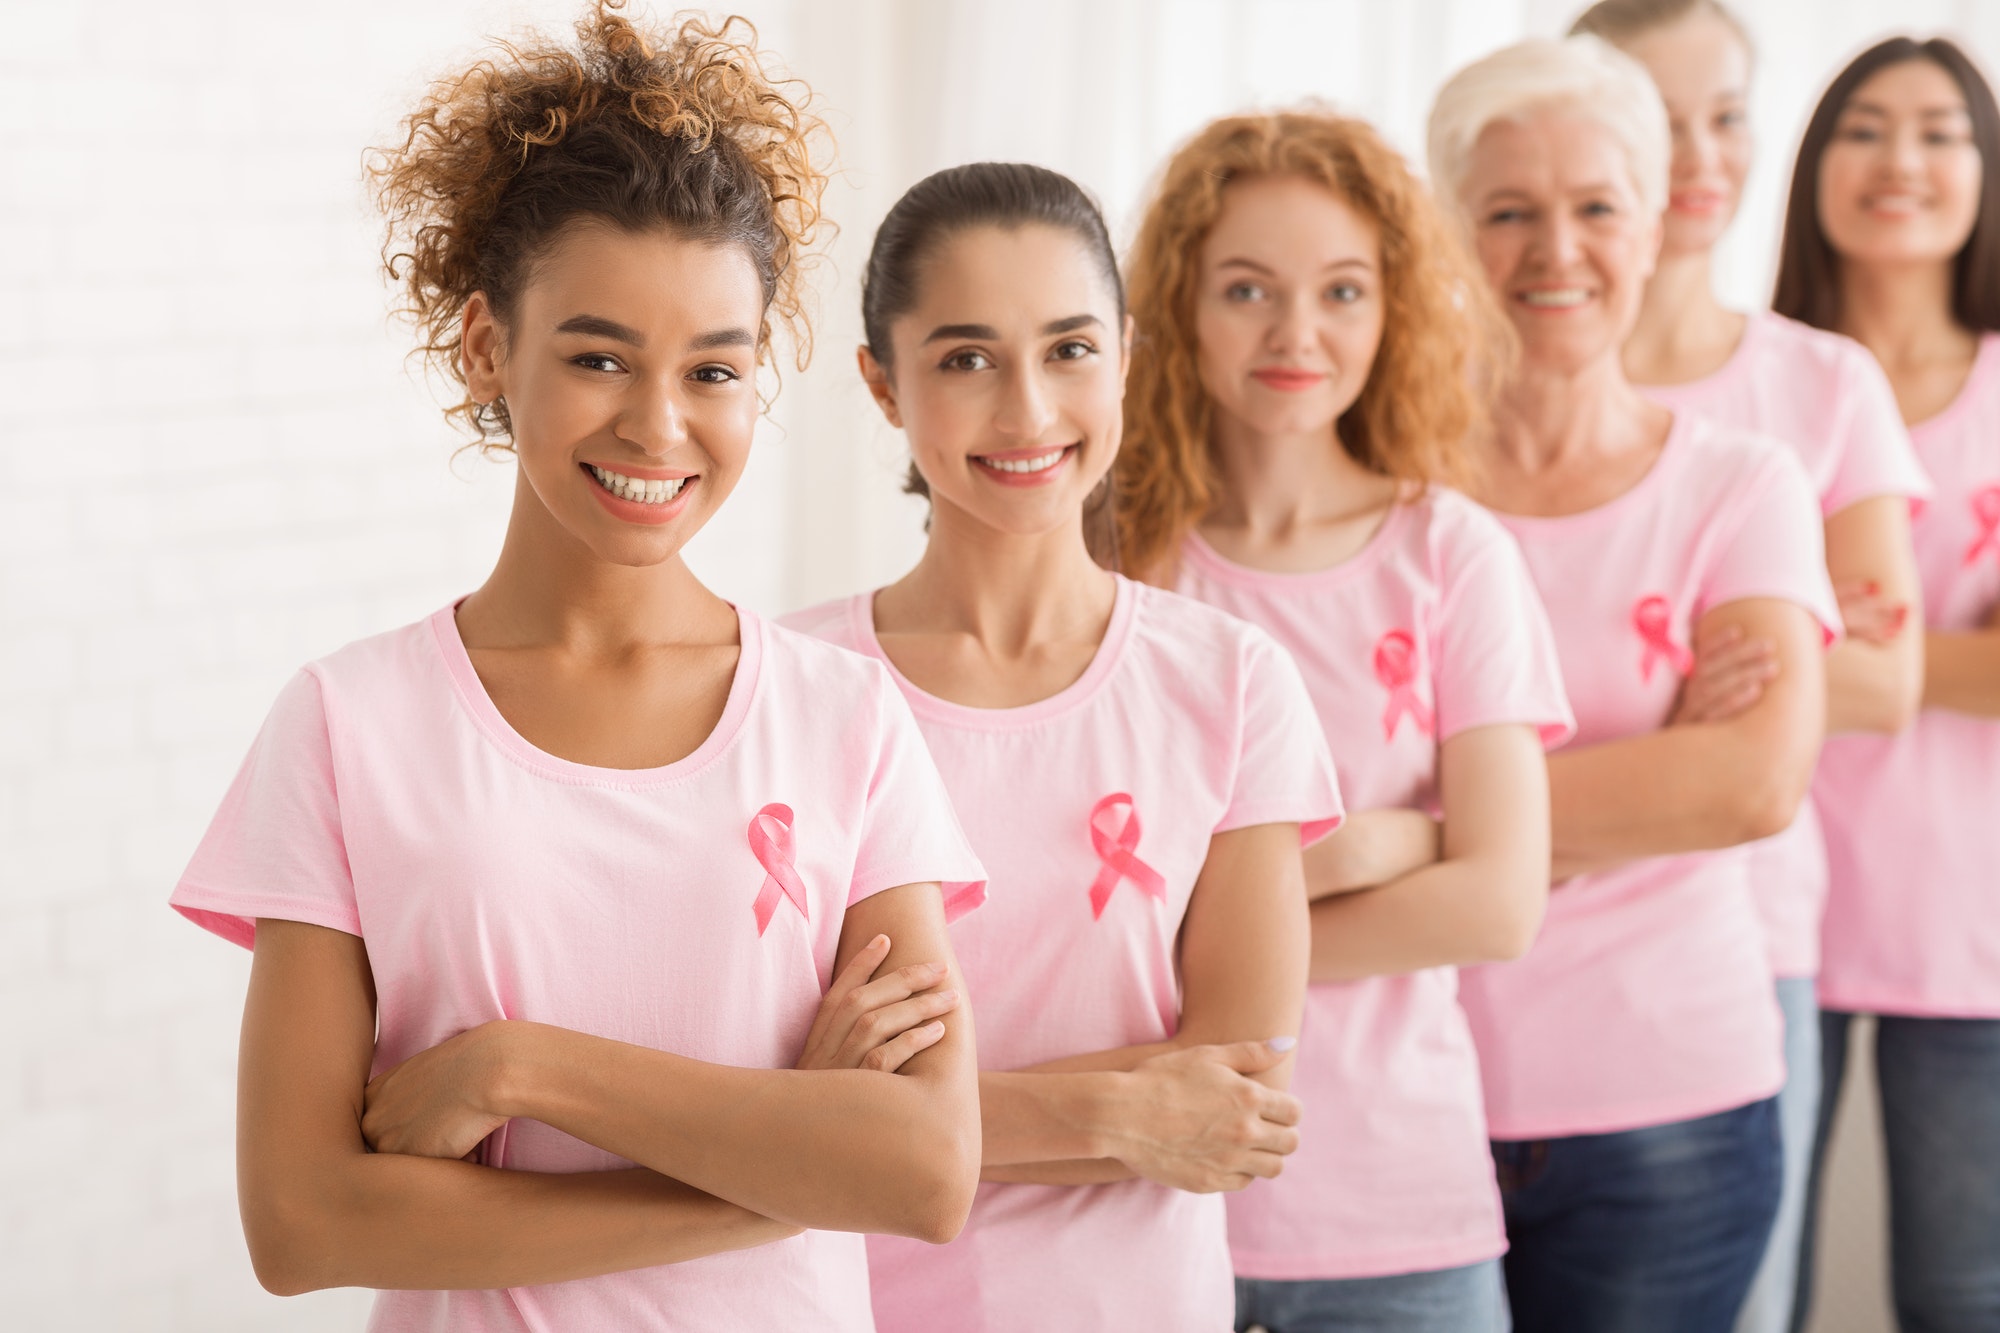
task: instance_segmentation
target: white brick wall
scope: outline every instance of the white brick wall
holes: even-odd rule
[[[236,1221],[231,1150],[234,1042],[248,959],[170,915],[163,902],[280,683],[303,661],[358,636],[411,620],[477,583],[498,546],[510,470],[465,456],[404,364],[405,333],[388,322],[358,165],[423,83],[486,33],[571,17],[560,0],[363,0],[281,6],[242,0],[0,0],[0,1130],[0,1326],[30,1330],[357,1328],[366,1295],[341,1291],[280,1303],[255,1288]],[[848,169],[829,201],[845,228],[825,277],[820,363],[794,374],[742,488],[692,558],[722,592],[774,611],[894,575],[916,550],[918,509],[894,493],[899,451],[851,375],[856,274],[876,217],[924,171],[973,156],[1026,157],[1072,171],[1098,191],[1121,228],[1162,152],[1206,114],[1318,91],[1381,118],[1406,146],[1446,65],[1524,30],[1550,30],[1569,8],[1552,0],[1413,0],[1400,27],[1369,4],[1288,0],[1009,0],[759,0],[766,38],[828,96]],[[1830,0],[1810,54],[1764,45],[1772,159],[1822,70],[1881,18],[1983,21],[1986,46],[2000,45],[1991,8]],[[1764,271],[1752,237],[1738,286],[1753,299]]]

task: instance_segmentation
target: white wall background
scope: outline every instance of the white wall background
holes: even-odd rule
[[[460,458],[424,385],[405,368],[406,333],[389,323],[358,166],[430,75],[450,69],[482,34],[569,21],[574,0],[342,0],[341,4],[0,0],[0,1144],[0,1324],[23,1329],[341,1329],[358,1327],[366,1295],[340,1291],[281,1303],[255,1288],[236,1221],[232,1174],[233,1050],[248,959],[177,920],[163,902],[278,686],[298,664],[349,639],[411,620],[477,584],[497,546],[511,480],[507,465]],[[989,0],[744,0],[772,47],[823,93],[846,166],[829,204],[844,228],[822,278],[821,359],[791,376],[748,481],[692,555],[718,590],[773,612],[894,576],[917,549],[919,513],[895,491],[901,460],[852,377],[856,275],[876,218],[927,170],[978,157],[1027,158],[1071,172],[1098,193],[1122,236],[1163,153],[1211,114],[1320,96],[1371,117],[1412,150],[1432,91],[1453,66],[1519,34],[1557,31],[1571,0]],[[1785,161],[1816,88],[1839,60],[1890,26],[1956,29],[2000,66],[2000,5],[1978,0],[1740,0],[1764,51],[1757,104],[1766,153],[1724,271],[1732,295],[1749,304],[1765,291]],[[1886,1329],[1877,1273],[1879,1188],[1854,1154],[1838,1188],[1836,1292],[1821,1330]]]

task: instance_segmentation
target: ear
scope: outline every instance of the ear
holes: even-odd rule
[[[467,301],[462,315],[461,334],[461,367],[469,396],[480,404],[490,403],[505,395],[501,359],[502,330],[489,301],[483,292],[475,292]]]
[[[1135,336],[1136,323],[1134,317],[1128,313],[1123,317],[1121,333],[1120,372],[1121,383],[1125,380],[1129,372]]]
[[[864,344],[857,348],[857,363],[860,373],[872,396],[890,425],[899,429],[903,426],[893,384],[888,371],[874,356],[871,349]]]

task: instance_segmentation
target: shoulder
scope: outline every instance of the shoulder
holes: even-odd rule
[[[1213,707],[1218,695],[1244,696],[1267,687],[1274,673],[1296,676],[1297,669],[1289,653],[1266,629],[1190,597],[1141,584],[1132,584],[1134,604],[1130,658],[1136,658],[1135,668],[1153,680],[1153,687],[1177,698],[1189,690],[1202,697],[1201,707]]]
[[[1748,486],[1764,484],[1775,475],[1806,475],[1795,451],[1769,433],[1691,413],[1677,416],[1671,446],[1678,454],[1681,471],[1696,478],[1700,489],[1723,494]]]
[[[306,664],[299,675],[312,678],[326,700],[365,700],[384,705],[431,681],[441,679],[448,668],[441,636],[450,632],[448,622],[455,610],[450,606],[420,621],[354,641]]]
[[[1468,560],[1496,549],[1511,550],[1516,546],[1512,535],[1497,517],[1477,502],[1460,492],[1440,485],[1431,485],[1410,507],[1412,518],[1420,524],[1431,547],[1449,562]]]
[[[807,683],[820,698],[822,706],[838,707],[842,701],[857,695],[874,695],[892,686],[884,664],[850,646],[852,635],[842,635],[833,615],[820,616],[829,607],[846,607],[845,601],[790,614],[779,621],[760,621],[765,669],[775,677]]]
[[[781,630],[856,651],[861,648],[855,629],[857,606],[873,594],[863,593],[847,597],[837,598],[785,614],[768,623]]]
[[[1872,354],[1851,338],[1768,311],[1762,311],[1750,317],[1756,321],[1764,356],[1767,361],[1783,363],[1791,372],[1813,375],[1834,388],[1852,374],[1878,371]]]

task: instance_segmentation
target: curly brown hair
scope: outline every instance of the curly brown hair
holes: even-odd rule
[[[803,84],[769,74],[752,25],[743,18],[684,17],[670,34],[647,34],[621,14],[625,0],[599,0],[577,25],[575,48],[541,37],[501,45],[466,71],[437,81],[403,124],[403,144],[371,152],[367,170],[388,224],[383,263],[421,337],[418,354],[463,386],[461,327],[466,300],[483,291],[504,328],[535,260],[567,225],[588,217],[634,233],[663,227],[696,240],[744,245],[758,268],[766,301],[758,357],[768,356],[774,319],[792,337],[801,369],[811,353],[800,264],[819,227],[826,174],[814,161],[825,129]],[[467,395],[446,414],[465,423],[487,450],[511,450],[511,422],[504,402],[477,404]]]
[[[1231,180],[1252,175],[1288,174],[1319,183],[1379,226],[1386,310],[1382,340],[1364,390],[1336,425],[1341,445],[1363,466],[1415,486],[1464,481],[1470,468],[1467,437],[1484,422],[1491,389],[1512,355],[1511,333],[1456,231],[1401,156],[1363,121],[1313,109],[1224,117],[1199,132],[1168,163],[1141,225],[1128,266],[1128,290],[1138,340],[1126,391],[1124,440],[1116,465],[1118,543],[1125,566],[1140,578],[1171,579],[1182,540],[1210,509],[1221,481],[1211,438],[1212,406],[1200,379],[1194,314],[1202,252]]]

